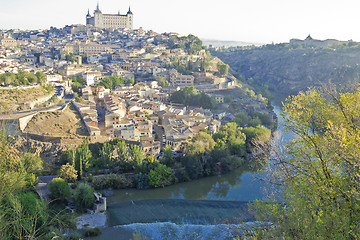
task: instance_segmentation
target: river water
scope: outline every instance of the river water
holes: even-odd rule
[[[248,212],[247,206],[248,202],[262,199],[273,190],[271,186],[260,179],[267,177],[268,169],[257,162],[254,162],[225,175],[209,177],[189,182],[181,183],[161,189],[138,190],[134,189],[117,190],[113,196],[108,198],[108,223],[109,227],[104,229],[102,235],[95,239],[130,239],[134,230],[149,239],[227,239],[231,237],[230,233],[238,229],[238,222],[245,222],[250,225],[254,222],[254,216]],[[279,146],[283,146],[290,138],[289,134],[284,134],[284,124],[280,114],[282,112],[280,107],[275,107],[274,111],[278,116],[278,127],[273,140],[273,150],[278,151]]]

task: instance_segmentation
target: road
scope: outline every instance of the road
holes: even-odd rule
[[[0,114],[0,120],[16,120],[20,118],[31,114],[34,113],[42,111],[46,111],[60,109],[63,107],[73,99],[73,98],[67,96],[64,98],[65,102],[66,103],[61,104],[60,102],[59,104],[47,107],[34,109],[23,111],[18,112],[10,114]]]

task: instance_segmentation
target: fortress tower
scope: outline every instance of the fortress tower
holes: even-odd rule
[[[100,9],[99,7],[99,3],[98,3],[95,11],[94,12],[94,16],[92,16],[91,17],[89,9],[86,18],[86,25],[90,25],[98,28],[119,29],[128,29],[132,30],[133,28],[133,14],[130,9],[130,6],[126,15],[121,15],[119,10],[118,14],[103,14]]]

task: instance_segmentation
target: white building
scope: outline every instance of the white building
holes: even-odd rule
[[[133,14],[130,9],[130,6],[128,11],[125,15],[121,15],[119,11],[118,14],[104,14],[100,11],[99,7],[99,3],[96,9],[94,12],[94,16],[91,16],[89,10],[86,19],[86,24],[92,26],[99,28],[118,29],[128,29],[132,30],[133,28]]]

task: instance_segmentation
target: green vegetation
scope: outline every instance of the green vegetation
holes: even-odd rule
[[[225,173],[239,167],[244,164],[243,160],[247,155],[247,153],[251,151],[258,140],[265,141],[261,144],[265,147],[265,143],[269,142],[271,135],[271,131],[265,128],[260,128],[264,131],[258,131],[254,132],[250,131],[246,131],[238,126],[234,121],[221,127],[218,133],[211,136],[204,131],[201,132],[197,135],[188,143],[186,155],[182,162],[186,170],[186,174],[185,179],[196,179],[204,176],[215,175],[221,173]],[[252,139],[248,141],[253,144],[247,144],[247,132]],[[252,137],[249,132],[254,133]]]
[[[61,166],[59,174],[59,177],[65,180],[65,182],[72,183],[74,183],[76,180],[78,175],[77,172],[73,166],[68,163],[66,163],[66,165]]]
[[[106,77],[101,81],[99,85],[103,86],[107,89],[113,89],[117,86],[127,84],[131,84],[132,86],[135,82],[133,78],[126,79],[120,78],[122,77],[111,76],[110,77]]]
[[[162,87],[166,86],[170,86],[170,83],[166,80],[165,79],[163,76],[159,76],[155,79],[157,79],[158,85]]]
[[[93,237],[101,235],[102,232],[100,228],[96,227],[95,228],[87,229],[85,233],[85,236],[88,237]]]
[[[77,62],[77,56],[78,56],[75,52],[75,54],[70,52],[69,54],[69,52],[65,52],[65,60],[68,62],[72,63]]]
[[[199,38],[195,36],[190,34],[191,35],[181,37],[175,36],[170,38],[168,45],[170,49],[174,49],[179,48],[184,49],[190,54],[194,54],[201,50],[202,48],[202,42]]]
[[[35,75],[31,73],[21,70],[19,70],[18,73],[1,74],[0,77],[0,84],[5,85],[11,85],[16,86],[34,84],[38,83],[42,85],[46,84],[46,77],[43,73],[39,72],[38,71]]]
[[[160,187],[164,187],[168,185],[174,184],[176,182],[176,178],[174,174],[171,169],[172,168],[166,167],[166,166],[162,164],[158,164],[155,168],[154,170],[150,170],[150,172],[148,176],[149,178],[150,186],[157,188]]]
[[[59,178],[54,178],[49,184],[48,189],[50,193],[50,197],[55,200],[62,201],[64,201],[71,196],[70,188],[64,180],[65,179]]]
[[[75,203],[77,207],[81,210],[84,210],[92,207],[95,202],[94,191],[95,190],[88,185],[89,184],[84,183],[80,183],[77,188],[74,194]]]
[[[208,96],[206,93],[202,92],[198,94],[196,94],[194,88],[192,87],[186,87],[183,89],[175,92],[171,95],[170,100],[173,102],[181,104],[188,106],[196,106],[208,109],[212,109],[217,108],[217,104],[215,99]]]
[[[43,162],[40,156],[30,153],[24,153],[21,157],[21,161],[23,165],[25,171],[29,173],[38,174],[43,170]]]
[[[80,92],[80,88],[84,85],[86,85],[86,82],[84,78],[80,77],[71,77],[72,83],[71,88],[72,86],[72,90],[76,93],[79,93]]]
[[[84,143],[83,146],[77,149],[71,149],[63,154],[63,161],[69,163],[61,168],[69,167],[77,162],[79,158],[87,159],[87,170],[96,170],[107,168],[111,169],[118,174],[109,174],[102,176],[91,176],[84,179],[95,189],[113,188],[116,189],[135,187],[140,189],[152,187],[164,187],[180,181],[185,181],[201,177],[219,174],[228,172],[243,165],[247,154],[257,147],[261,146],[266,148],[271,136],[271,131],[263,126],[247,127],[243,128],[238,126],[236,122],[231,122],[220,128],[219,132],[213,135],[205,130],[201,131],[190,140],[185,148],[185,156],[175,158],[173,151],[169,145],[164,147],[162,156],[158,159],[151,155],[145,156],[141,147],[137,145],[133,145],[127,146],[124,140],[115,139],[110,142],[90,144]],[[79,156],[90,156],[88,158]],[[86,154],[79,155],[80,152]]]
[[[265,202],[256,202],[252,207],[259,221],[272,222],[276,227],[263,228],[251,233],[258,239],[360,239],[359,221],[360,217],[359,186],[359,174],[360,130],[359,125],[360,113],[359,108],[360,88],[356,88],[353,92],[341,93],[330,91],[309,90],[290,97],[284,105],[284,117],[288,131],[294,133],[295,138],[287,147],[287,156],[277,159],[275,166],[282,166],[274,170],[275,182],[282,186],[283,192],[280,199],[274,197]]]
[[[8,239],[12,240],[23,239],[48,239],[49,233],[54,231],[53,238],[55,235],[59,236],[56,228],[62,228],[70,225],[70,221],[71,217],[61,211],[53,209],[52,206],[39,199],[37,195],[32,192],[32,186],[37,183],[34,181],[35,173],[42,169],[36,156],[31,156],[29,152],[22,156],[23,153],[16,151],[3,128],[0,135],[0,227],[0,239]],[[35,166],[30,166],[33,161]]]
[[[272,126],[274,124],[273,123],[268,113],[256,112],[249,114],[245,112],[240,112],[236,114],[234,121],[235,122],[241,127],[256,127],[260,125],[268,126]]]
[[[350,42],[347,44],[338,44],[331,46],[308,46],[285,44],[270,44],[259,47],[242,47],[223,49],[219,51],[213,51],[212,54],[218,57],[225,63],[229,64],[232,70],[237,71],[238,79],[242,82],[251,85],[256,91],[269,99],[279,102],[284,100],[290,94],[296,94],[300,91],[303,91],[312,86],[320,86],[328,83],[330,78],[332,84],[342,88],[351,86],[359,82],[360,67],[357,60],[360,55],[360,47],[358,43]],[[271,96],[276,97],[276,99],[272,99]]]
[[[76,148],[78,149],[73,148],[68,151],[64,153],[63,158],[76,170],[78,174],[78,178],[81,179],[83,172],[84,171],[88,170],[90,166],[90,161],[94,160],[93,159],[92,154],[86,141],[85,141],[81,148]],[[65,178],[68,179],[68,177]]]
[[[89,178],[88,179],[89,183],[93,188],[97,190],[109,188],[118,189],[128,188],[133,186],[133,184],[131,180],[127,178],[124,174],[109,174],[107,175],[97,176]]]
[[[220,61],[217,65],[219,75],[222,77],[226,76],[228,73],[229,67],[230,66],[221,62]]]

